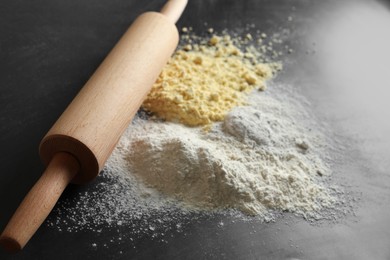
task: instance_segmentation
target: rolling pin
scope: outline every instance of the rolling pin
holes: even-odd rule
[[[39,148],[40,157],[47,166],[46,170],[21,203],[0,236],[0,244],[8,251],[18,251],[23,248],[52,210],[64,190],[69,183],[83,184],[95,178],[101,170],[125,130],[131,121],[164,66],[176,48],[179,40],[179,35],[175,24],[181,15],[188,0],[169,0],[159,12],[148,12],[139,16],[128,29],[95,72],[45,136],[41,142]]]

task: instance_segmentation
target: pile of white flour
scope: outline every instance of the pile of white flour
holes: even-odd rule
[[[128,162],[127,174],[134,174],[146,185],[183,202],[189,207],[195,207],[201,209],[213,209],[234,208],[251,215],[265,216],[270,209],[293,212],[313,216],[322,208],[330,206],[334,201],[326,189],[315,180],[328,174],[329,170],[324,164],[318,154],[319,136],[315,136],[306,129],[299,126],[293,117],[293,108],[261,93],[252,96],[251,106],[237,107],[230,112],[223,123],[216,124],[208,134],[199,128],[191,128],[173,123],[138,120],[122,140],[122,144],[113,156],[123,156]],[[108,168],[115,166],[109,163]]]
[[[291,212],[312,220],[324,218],[327,214],[324,210],[338,204],[334,188],[330,188],[326,181],[331,173],[326,163],[326,142],[315,120],[301,103],[287,94],[277,95],[255,91],[250,97],[248,106],[235,107],[227,116],[223,122],[217,123],[207,132],[199,128],[188,127],[184,125],[137,117],[125,133],[107,163],[104,171],[92,187],[78,188],[70,198],[61,200],[48,222],[51,225],[61,226],[69,231],[76,231],[82,229],[100,230],[99,226],[117,227],[125,225],[135,232],[154,231],[156,226],[170,226],[172,222],[179,223],[194,212],[225,212],[230,214],[234,209],[247,215],[256,216],[266,221],[274,219],[274,213]]]

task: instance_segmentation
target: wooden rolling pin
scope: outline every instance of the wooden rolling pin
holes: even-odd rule
[[[169,0],[159,12],[148,12],[141,15],[137,18],[110,53],[42,140],[39,149],[41,158],[48,166],[41,177],[26,196],[14,214],[0,237],[0,243],[8,251],[20,251],[47,217],[64,190],[69,183],[83,184],[95,178],[102,169],[104,164],[157,78],[163,67],[167,62],[177,46],[179,38],[178,31],[175,25],[187,4],[187,0]]]

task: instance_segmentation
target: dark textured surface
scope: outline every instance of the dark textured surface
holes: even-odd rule
[[[335,166],[335,181],[348,185],[348,190],[361,199],[354,206],[355,216],[349,215],[337,221],[314,226],[300,218],[290,216],[279,219],[274,223],[260,223],[256,220],[231,222],[229,217],[200,218],[184,226],[182,232],[166,233],[166,244],[143,235],[135,241],[92,248],[91,243],[103,244],[118,233],[108,231],[100,233],[89,232],[69,233],[42,226],[21,253],[13,255],[0,251],[0,259],[153,259],[390,259],[390,163],[389,86],[388,69],[390,65],[390,14],[388,1],[274,1],[270,0],[234,1],[196,1],[192,0],[178,26],[192,26],[196,32],[205,32],[204,21],[219,31],[225,28],[236,30],[254,22],[259,30],[269,33],[290,29],[285,41],[295,50],[293,54],[284,58],[285,68],[274,82],[291,85],[292,89],[302,94],[311,102],[311,108],[319,119],[327,123],[344,148]],[[0,2],[0,167],[0,231],[4,227],[23,197],[35,182],[43,170],[37,154],[37,148],[40,140],[136,16],[147,10],[158,10],[163,1],[78,1],[40,0],[36,1],[4,0]],[[222,221],[226,223],[222,228],[217,224]],[[78,187],[72,187],[73,192],[77,192]],[[72,192],[68,192],[64,196],[72,196]]]

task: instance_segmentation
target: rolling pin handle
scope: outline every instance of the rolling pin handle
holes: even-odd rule
[[[167,17],[175,24],[178,20],[183,12],[187,4],[188,0],[169,0],[163,7],[160,11],[160,13],[164,14]]]
[[[4,249],[10,252],[16,252],[22,249],[50,213],[64,190],[77,173],[79,169],[79,163],[70,153],[60,152],[55,155],[41,177],[26,196],[14,214],[0,237],[0,243]]]

